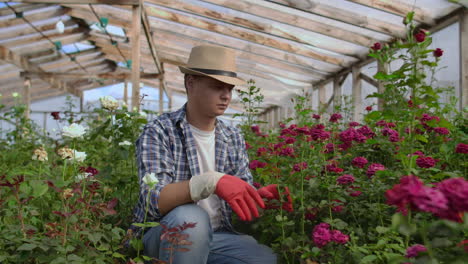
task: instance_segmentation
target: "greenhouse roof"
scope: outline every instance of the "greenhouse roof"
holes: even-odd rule
[[[274,0],[267,1],[250,0],[151,0],[142,2],[139,61],[141,81],[156,88],[163,85],[166,92],[185,93],[182,75],[177,67],[186,64],[191,47],[202,44],[220,45],[234,49],[239,57],[237,61],[241,79],[254,79],[265,95],[265,107],[281,104],[282,100],[312,87],[341,79],[354,66],[362,66],[372,61],[368,56],[369,48],[376,42],[387,43],[406,36],[405,25],[401,22],[408,12],[415,11],[414,18],[418,27],[434,31],[456,21],[465,8],[461,5],[445,0]],[[0,91],[6,104],[13,101],[11,94],[17,92],[22,93],[26,77],[31,81],[31,101],[66,93],[81,96],[83,91],[131,79],[132,64],[137,63],[132,55],[137,45],[132,45],[133,33],[138,20],[134,19],[135,9],[140,0],[92,0],[75,0],[49,1],[31,0],[2,3],[0,7]]]

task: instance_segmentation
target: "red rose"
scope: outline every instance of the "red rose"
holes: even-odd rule
[[[423,42],[425,40],[426,34],[424,32],[420,31],[419,33],[415,34],[415,38],[417,42]]]
[[[443,50],[439,48],[436,48],[433,52],[434,57],[441,57],[443,54]]]
[[[377,42],[375,43],[374,44],[371,48],[372,49],[375,51],[379,50],[383,47],[381,47],[381,43]]]

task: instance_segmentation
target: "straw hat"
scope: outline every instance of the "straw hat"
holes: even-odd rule
[[[192,48],[188,62],[186,67],[179,66],[180,72],[187,74],[203,76],[207,76],[218,80],[222,82],[234,85],[242,85],[246,83],[246,81],[238,77],[236,72],[235,53],[232,49],[216,46],[203,45],[201,46],[197,46]]]

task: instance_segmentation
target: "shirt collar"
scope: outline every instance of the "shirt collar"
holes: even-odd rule
[[[224,122],[217,118],[215,124],[216,136],[223,141],[227,142],[229,137],[231,134],[230,130],[227,127],[224,123]],[[185,103],[180,109],[175,112],[175,116],[176,124],[178,127],[182,128],[189,125],[189,124],[186,118],[186,110],[187,104]]]

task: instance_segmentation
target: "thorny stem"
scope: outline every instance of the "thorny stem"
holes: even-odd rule
[[[15,186],[14,194],[17,202],[18,204],[18,217],[20,220],[21,224],[21,228],[23,235],[24,239],[25,238],[27,237],[26,232],[23,215],[22,212],[22,204],[21,202],[18,194],[19,190],[19,186]]]

